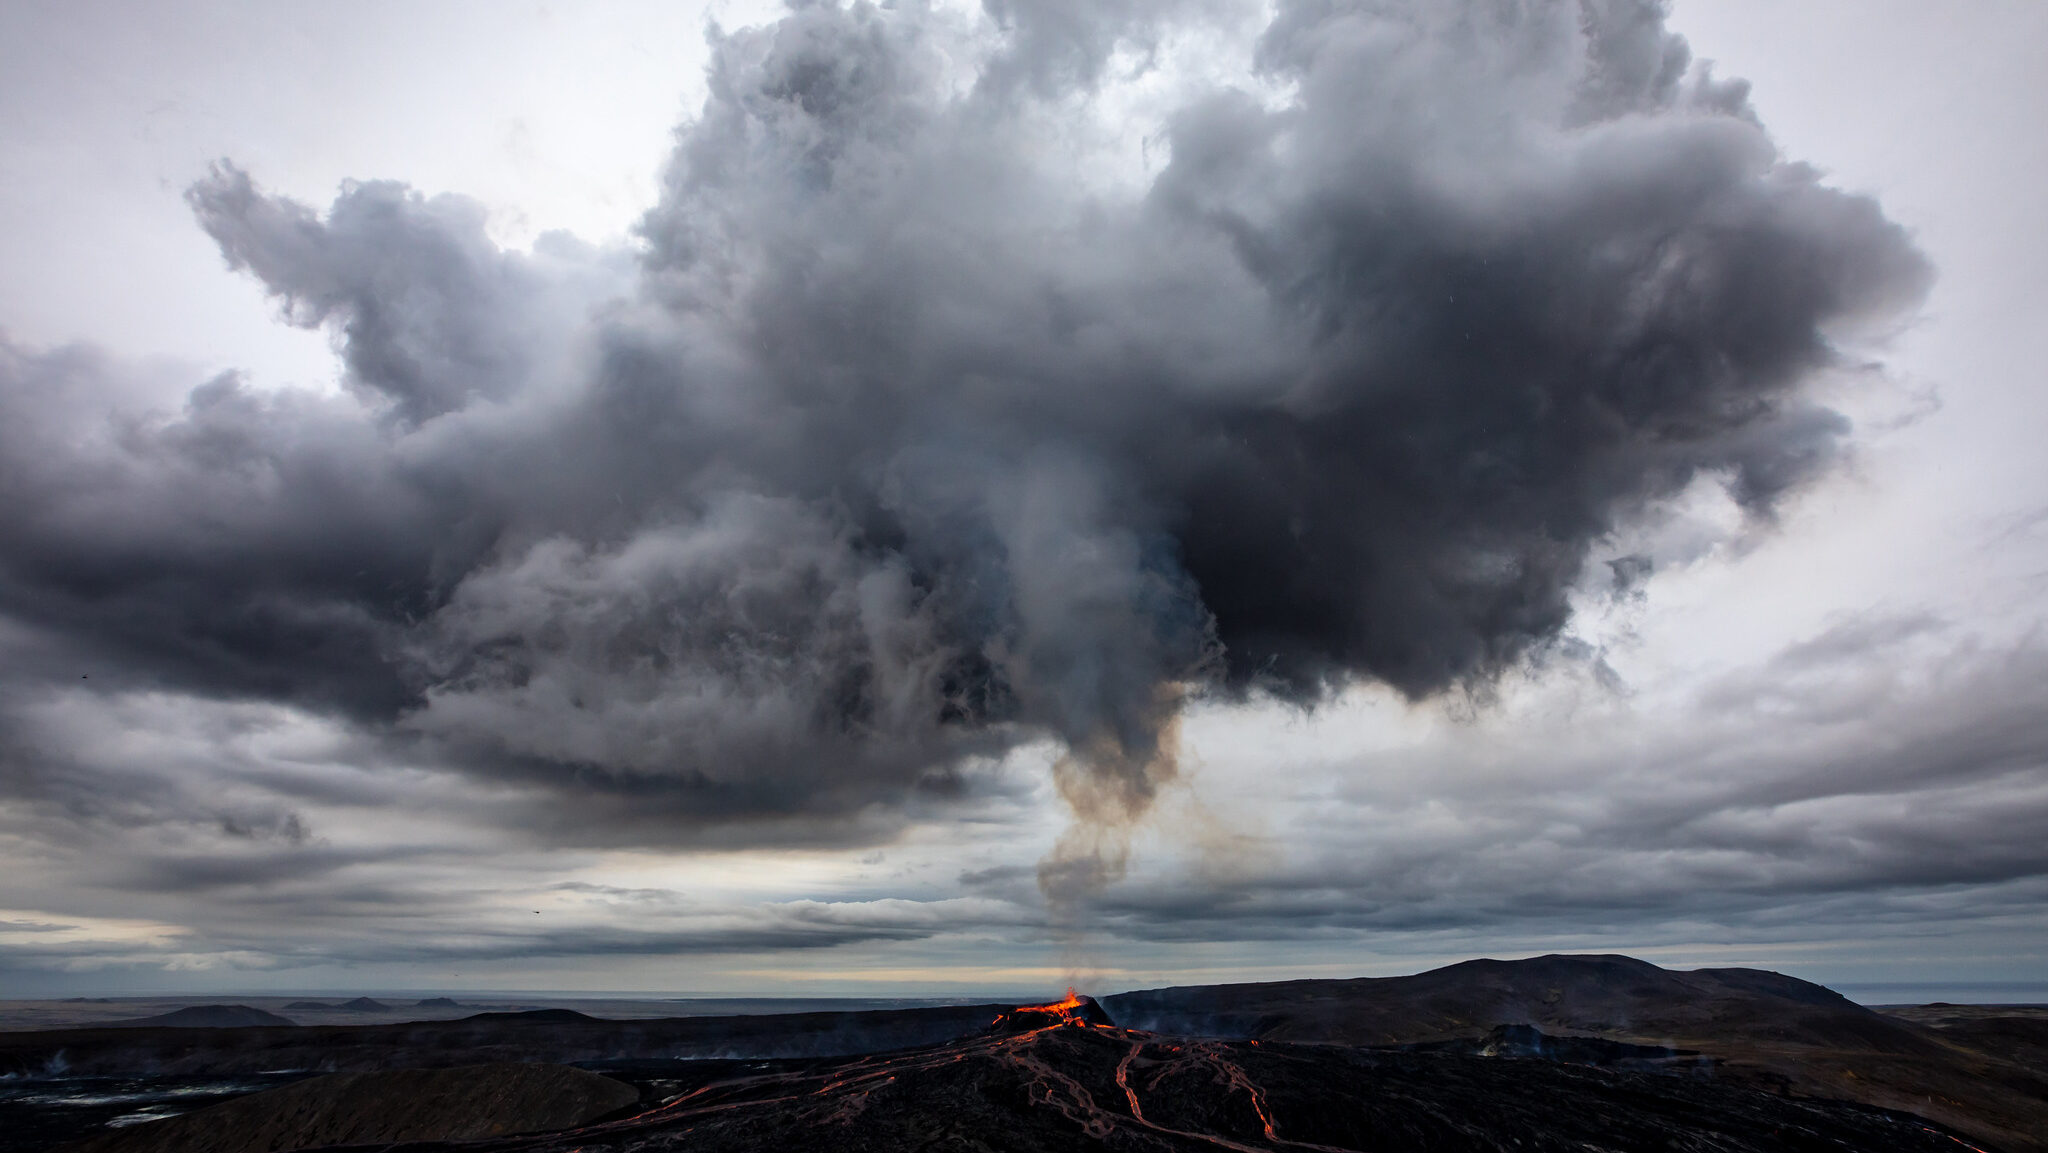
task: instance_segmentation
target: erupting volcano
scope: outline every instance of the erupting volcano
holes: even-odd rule
[[[535,1021],[514,1014],[464,1022],[327,1030],[329,1059],[369,1070],[489,1051],[498,1058],[578,1060],[586,1069],[509,1064],[388,1077],[341,1073],[153,1123],[104,1132],[75,1153],[261,1153],[243,1138],[260,1132],[271,1149],[323,1147],[334,1132],[408,1139],[407,1153],[746,1153],[792,1147],[822,1153],[971,1148],[989,1153],[1143,1153],[1460,1150],[1487,1153],[1676,1148],[1733,1153],[1882,1149],[1907,1153],[2040,1153],[2041,1079],[2027,1053],[1879,1014],[1825,989],[1774,973],[1737,969],[1676,973],[1625,957],[1548,957],[1515,962],[1475,961],[1412,977],[1148,990],[1109,998],[1128,1027],[1077,991],[1048,1004],[753,1018],[692,1018],[688,1033],[675,1022]],[[92,1069],[154,1067],[213,1046],[203,1064],[272,1068],[308,1057],[301,1029],[183,1030],[150,1048],[131,1029],[31,1034],[0,1054],[0,1071],[41,1069],[57,1052]],[[526,1108],[534,1080],[585,1089],[580,1120],[538,1119]],[[468,1109],[447,1109],[439,1088],[444,1082],[463,1091]],[[8,1114],[0,1107],[0,1153],[47,1148],[8,1144]],[[1997,1037],[2034,1037],[2025,1019],[2009,1018]],[[446,1121],[445,1134],[419,1144],[422,1120]],[[1687,1050],[1647,1043],[1652,1036],[1685,1037]],[[515,1136],[514,1129],[552,1123],[569,1127]]]
[[[1023,1007],[997,1018],[1020,1027],[932,1046],[846,1059],[686,1063],[670,1072],[669,1095],[627,1117],[552,1133],[479,1142],[407,1147],[415,1153],[660,1153],[742,1153],[798,1147],[820,1153],[864,1153],[885,1149],[977,1149],[1015,1153],[1194,1153],[1198,1151],[1380,1153],[1426,1148],[1476,1151],[1667,1148],[1679,1142],[1727,1153],[1780,1153],[1788,1149],[1882,1148],[1910,1153],[1955,1153],[1961,1143],[1921,1121],[1835,1102],[1794,1100],[1703,1079],[1448,1054],[1182,1037],[1130,1030],[1087,1019],[1102,1012],[1086,998],[1073,996],[1052,1005]]]
[[[996,1034],[1011,1034],[1061,1026],[1094,1027],[1113,1027],[1115,1022],[1093,997],[1080,995],[1070,986],[1062,1000],[1045,1004],[1021,1006],[998,1015],[991,1024],[989,1032]]]

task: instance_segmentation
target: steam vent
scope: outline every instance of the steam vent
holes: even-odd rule
[[[1066,1025],[1083,1027],[1114,1026],[1114,1021],[1092,997],[1081,995],[1069,988],[1064,1000],[1046,1004],[1021,1006],[997,1016],[988,1031],[995,1034],[1013,1034]]]

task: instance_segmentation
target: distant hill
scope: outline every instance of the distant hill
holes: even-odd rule
[[[100,1028],[221,1028],[295,1026],[295,1022],[287,1018],[245,1005],[203,1005],[183,1008],[155,1016],[110,1022]]]
[[[1856,1004],[1827,988],[1776,973],[1745,969],[1666,970],[1638,959],[1614,955],[1553,955],[1517,961],[1472,960],[1410,976],[1179,987],[1137,991],[1101,998],[1119,1024],[1165,1032],[1366,1045],[1406,1044],[1472,1036],[1498,1025],[1534,1025],[1548,1032],[1594,1033],[1655,1043],[1710,1037],[1818,1045],[1844,1044],[1920,1054],[1936,1048],[1921,1032]]]
[[[286,1011],[311,1012],[383,1012],[390,1011],[390,1006],[365,996],[339,1003],[332,1003],[312,1001],[299,1001],[290,1003],[285,1006]]]
[[[1618,955],[1553,955],[1517,961],[1473,960],[1410,976],[1181,987],[1134,991],[1100,999],[1121,1026],[1182,1035],[1377,1046],[1412,1046],[1483,1037],[1499,1026],[1532,1026],[1551,1036],[1585,1036],[1698,1051],[1717,1060],[1719,1075],[1762,1087],[1917,1112],[2015,1149],[2048,1149],[2048,1076],[2015,1060],[2012,1051],[1972,1046],[1969,1030],[1938,1031],[1862,1007],[1822,986],[1773,972],[1734,968],[1675,971]]]
[[[420,999],[415,1003],[415,1007],[426,1008],[457,1008],[462,1007],[460,1003],[451,998],[444,996]]]
[[[594,1023],[601,1020],[573,1010],[558,1008],[515,1011],[477,1013],[461,1019],[465,1022],[499,1022],[537,1024]]]

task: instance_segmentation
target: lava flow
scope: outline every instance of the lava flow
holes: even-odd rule
[[[465,1153],[742,1153],[791,1148],[818,1153],[871,1153],[875,1150],[976,1148],[998,1153],[1381,1153],[1391,1149],[1585,1149],[1711,1148],[1729,1153],[1781,1153],[1786,1132],[1814,1133],[1813,1149],[1883,1148],[1904,1153],[1956,1153],[1958,1141],[1917,1118],[1777,1096],[1697,1078],[1580,1067],[1547,1061],[1169,1036],[1115,1027],[1091,1000],[1071,995],[1061,1002],[1012,1009],[985,1032],[936,1045],[844,1058],[725,1061],[700,1083],[637,1115],[556,1132],[504,1137],[459,1146]],[[419,1148],[421,1153],[460,1153],[447,1144]]]
[[[1115,1023],[1093,998],[1081,995],[1070,987],[1063,1000],[1046,1004],[1021,1006],[996,1016],[989,1031],[999,1033],[1015,1033],[1062,1026],[1091,1027],[1111,1027]]]

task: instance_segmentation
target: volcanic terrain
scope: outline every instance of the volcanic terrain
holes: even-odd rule
[[[980,1036],[898,1053],[804,1064],[709,1070],[715,1076],[628,1118],[549,1134],[493,1141],[399,1146],[414,1153],[584,1153],[673,1150],[703,1153],[804,1149],[820,1153],[921,1149],[1048,1153],[1072,1150],[1178,1151],[1182,1150],[1481,1151],[1687,1150],[1709,1153],[1875,1150],[1956,1152],[1976,1147],[1919,1119],[1838,1102],[1791,1099],[1704,1078],[1451,1054],[1169,1037],[1102,1024],[1099,1008],[1083,1000],[1007,1013]],[[155,1147],[108,1143],[103,1153]]]
[[[1694,1050],[1715,1061],[1717,1078],[1803,1096],[1835,1098],[1921,1114],[2016,1150],[2048,1150],[2048,1065],[2042,1061],[2041,1025],[2035,1018],[1988,1018],[1941,1029],[1863,1007],[1822,986],[1771,972],[1739,968],[1672,971],[1626,956],[1555,955],[1516,961],[1474,960],[1411,976],[1171,988],[1124,993],[1104,1000],[1119,1023],[1162,1033],[1360,1046],[1408,1046],[1475,1037],[1499,1025],[1529,1025],[1554,1035],[1581,1035]]]
[[[198,1112],[116,1131],[72,1147],[79,1153],[266,1153],[270,1151],[434,1139],[467,1139],[563,1128],[588,1122],[634,1103],[639,1093],[629,1085],[581,1069],[545,1064],[501,1064],[441,1069],[334,1074],[243,1097]]]
[[[1548,957],[1516,962],[1477,961],[1403,978],[1162,989],[1012,1008],[992,1006],[611,1022],[556,1009],[399,1026],[54,1030],[0,1036],[0,1069],[25,1086],[58,1076],[249,1074],[259,1070],[441,1069],[378,1081],[321,1077],[97,1139],[100,1152],[230,1148],[232,1135],[261,1130],[280,1151],[300,1132],[324,1141],[466,1140],[461,1149],[543,1151],[975,1149],[1678,1150],[2048,1150],[2048,1081],[2039,1016],[2021,1012],[1913,1010],[1922,1020],[1874,1012],[1808,982],[1747,969],[1671,972],[1626,957]],[[529,1116],[479,1068],[480,1061],[574,1064],[632,1086],[633,1104],[605,1113],[622,1089],[582,1097],[581,1113]],[[408,1077],[432,1080],[437,1106]]]

